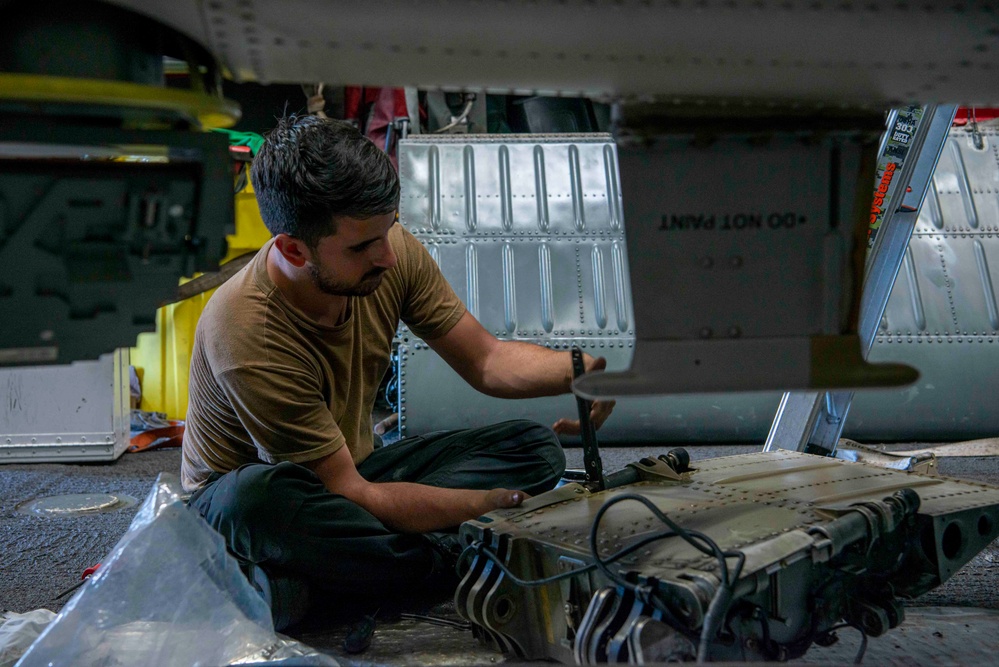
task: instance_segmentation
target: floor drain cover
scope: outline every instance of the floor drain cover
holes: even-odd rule
[[[123,494],[68,494],[37,499],[18,506],[18,511],[27,514],[49,518],[57,518],[70,517],[89,514],[113,512],[128,507],[134,506],[138,502],[134,497]]]

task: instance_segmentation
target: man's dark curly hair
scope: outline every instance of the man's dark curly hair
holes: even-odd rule
[[[279,120],[252,164],[251,177],[263,221],[272,235],[284,233],[302,240],[309,247],[314,249],[321,238],[336,233],[336,220],[341,217],[364,219],[397,211],[400,194],[399,179],[389,157],[351,125],[345,122],[310,116],[292,115]]]

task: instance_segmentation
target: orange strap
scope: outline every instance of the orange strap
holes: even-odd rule
[[[157,428],[142,432],[131,438],[130,445],[127,449],[128,452],[139,452],[151,449],[157,449],[165,447],[181,447],[184,430],[184,424],[180,424]]]

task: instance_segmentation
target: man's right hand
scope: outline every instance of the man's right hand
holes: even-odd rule
[[[486,505],[488,509],[484,513],[498,509],[506,509],[520,506],[524,500],[531,497],[523,491],[513,491],[505,489],[494,489],[486,493]]]

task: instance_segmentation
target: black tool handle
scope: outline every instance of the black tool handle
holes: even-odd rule
[[[603,490],[604,482],[601,458],[595,429],[590,418],[592,402],[576,395],[579,418],[584,460],[584,467],[588,484],[596,490]],[[578,378],[586,373],[581,350],[577,347],[573,347],[571,351],[574,378]]]

